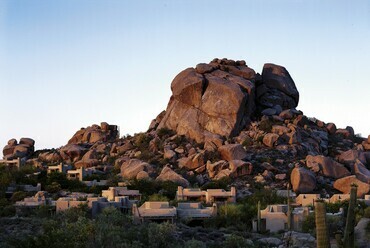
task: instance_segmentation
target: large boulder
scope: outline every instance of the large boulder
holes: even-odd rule
[[[63,147],[59,150],[60,154],[60,155],[65,162],[76,162],[80,160],[81,160],[82,156],[88,151],[88,149],[82,146],[74,144],[69,144]]]
[[[222,159],[227,161],[236,160],[240,160],[244,159],[247,155],[246,151],[245,150],[242,145],[238,144],[227,144],[229,145],[224,145],[218,148],[218,150],[220,154]]]
[[[97,165],[99,164],[98,155],[95,149],[92,149],[85,153],[81,160],[76,162],[75,165],[76,168],[82,168],[80,167],[87,168],[92,167]]]
[[[165,127],[173,130],[182,135],[185,135],[199,142],[206,142],[208,137],[216,137],[213,135],[218,135],[221,137],[228,137],[236,135],[255,117],[255,111],[258,103],[264,106],[273,107],[281,112],[282,108],[293,108],[298,105],[299,95],[294,83],[289,74],[284,67],[270,64],[265,65],[262,77],[256,74],[254,70],[245,65],[245,61],[235,61],[224,59],[216,59],[208,64],[200,64],[193,68],[186,69],[178,74],[174,79],[171,85],[172,95],[168,104],[167,109],[157,128],[158,129]],[[255,91],[257,80],[260,86],[259,94]],[[156,120],[151,126],[152,128],[156,126]],[[207,145],[207,149],[213,147]]]
[[[175,183],[184,187],[188,187],[190,184],[185,178],[178,174],[169,167],[167,166],[165,166],[162,170],[160,174],[156,179],[156,181],[170,181]]]
[[[319,172],[328,177],[335,178],[335,179],[344,177],[350,175],[350,172],[341,164],[335,161],[329,157],[327,157],[320,155],[315,156],[309,155],[306,158],[306,162],[307,166],[316,172]]]
[[[295,168],[292,170],[290,178],[291,180],[292,187],[295,192],[302,193],[309,193],[313,191],[316,187],[316,179],[314,174],[310,171],[304,168],[300,167],[301,168]]]
[[[267,108],[272,107],[278,105],[285,109],[295,108],[298,104],[299,100],[299,93],[288,71],[284,67],[269,63],[264,65],[262,73],[262,82],[257,88],[257,95],[259,104]]]
[[[352,184],[356,184],[358,186],[357,191],[357,196],[360,197],[361,197],[369,192],[370,188],[370,184],[362,182],[361,180],[357,179],[355,175],[351,175],[353,176],[349,176],[339,179],[338,179],[334,182],[333,187],[343,193],[348,194],[350,193]]]
[[[181,168],[185,168],[188,170],[193,170],[198,168],[204,165],[205,161],[204,153],[202,152],[199,153],[196,153],[191,155],[188,157],[182,158],[178,160],[180,169]]]
[[[357,178],[363,182],[368,183],[370,183],[370,172],[360,160],[356,160],[356,161],[353,167],[353,171]]]
[[[149,174],[153,172],[153,167],[149,164],[140,160],[136,159],[132,159],[125,161],[121,166],[121,176],[127,179],[135,179],[141,171],[145,171]]]

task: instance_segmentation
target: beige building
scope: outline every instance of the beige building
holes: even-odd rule
[[[201,203],[190,203],[180,202],[182,203],[178,203],[178,207],[176,208],[177,212],[177,216],[182,219],[204,219],[212,217],[217,215],[217,206],[214,202],[212,206],[213,207],[203,207]]]
[[[350,194],[336,194],[332,195],[330,199],[325,199],[326,202],[333,203],[344,201],[348,201],[350,198]]]
[[[72,169],[72,166],[70,165],[66,165],[62,163],[59,164],[54,166],[48,166],[47,173],[49,174],[53,172],[57,172],[65,174],[67,173],[67,171]]]
[[[236,201],[236,188],[232,186],[230,191],[226,191],[223,189],[211,189],[203,190],[196,188],[183,188],[182,186],[178,186],[178,189],[176,193],[176,199],[179,201],[203,201],[207,203],[217,203],[226,202],[235,203]]]
[[[106,197],[108,200],[109,201],[114,201],[115,197],[120,196],[125,196],[129,198],[131,200],[137,200],[137,201],[141,200],[141,195],[139,191],[140,190],[130,190],[126,188],[128,187],[109,187],[109,189],[107,190],[103,190],[102,193],[102,197]]]
[[[296,203],[300,205],[305,207],[306,206],[314,206],[314,201],[320,199],[320,194],[301,194],[296,197]]]
[[[137,223],[142,223],[148,220],[162,220],[169,221],[173,223],[177,216],[177,212],[175,207],[171,207],[168,202],[145,202],[142,206],[138,207],[135,203],[132,208],[132,213],[134,218],[134,222]]]
[[[23,213],[26,211],[32,210],[37,208],[41,206],[51,206],[51,207],[55,206],[55,202],[50,199],[52,198],[48,198],[48,193],[45,191],[38,191],[34,196],[25,198],[21,201],[17,201],[14,205],[16,209],[16,213],[19,214]]]

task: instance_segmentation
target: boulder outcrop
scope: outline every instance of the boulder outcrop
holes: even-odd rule
[[[113,141],[117,138],[119,134],[118,129],[116,125],[110,125],[106,122],[102,122],[100,126],[98,125],[93,125],[86,128],[82,128],[74,134],[72,138],[68,141],[68,144],[90,143],[94,143],[100,141],[108,142],[109,141]]]
[[[284,67],[272,64],[265,64],[262,74],[262,77],[246,65],[245,61],[236,61],[224,59],[215,59],[208,64],[199,64],[194,68],[188,68],[178,74],[174,79],[171,85],[172,95],[168,104],[166,112],[158,125],[157,129],[165,127],[173,130],[181,135],[185,135],[199,142],[206,142],[211,139],[234,136],[262,111],[267,108],[275,108],[276,115],[283,110],[293,108],[297,106],[299,99],[299,94],[293,81],[288,72]],[[153,129],[156,125],[158,117],[151,126]],[[256,108],[259,112],[255,113]]]
[[[3,148],[3,155],[5,160],[10,160],[18,158],[25,158],[31,156],[34,152],[35,148],[34,147],[35,142],[33,139],[29,138],[21,138],[19,142],[19,145],[16,139],[12,139],[8,141],[7,145]]]

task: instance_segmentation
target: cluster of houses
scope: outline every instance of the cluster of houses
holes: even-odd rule
[[[350,194],[335,194],[328,198],[321,198],[320,194],[301,194],[297,196],[294,192],[285,190],[278,190],[277,194],[281,196],[290,196],[291,200],[291,209],[292,207],[291,218],[292,230],[297,231],[302,231],[302,226],[303,222],[309,214],[314,212],[313,208],[315,200],[322,200],[329,203],[335,203],[350,200]],[[276,204],[274,205],[269,205],[264,209],[260,211],[261,220],[260,227],[260,231],[265,231],[276,232],[288,229],[288,204]],[[341,209],[336,213],[327,213],[327,216],[336,217],[342,217],[344,213],[343,209]],[[364,198],[357,200],[364,202],[368,206],[370,206],[370,195],[365,195]],[[253,220],[253,227],[254,231],[257,231],[257,220]]]
[[[93,167],[89,168],[84,168],[82,167],[77,169],[73,169],[71,165],[68,165],[61,163],[60,164],[52,166],[48,166],[47,171],[49,173],[57,172],[61,173],[66,174],[68,179],[73,180],[78,180],[90,187],[93,186],[103,186],[107,185],[108,181],[107,180],[103,180],[97,181],[98,180],[88,181],[87,181],[83,179],[87,176],[91,176],[93,174],[103,174],[103,172]]]
[[[111,207],[117,208],[122,212],[127,213],[131,212],[136,223],[143,222],[149,220],[166,220],[172,222],[177,219],[202,219],[209,218],[217,214],[217,204],[236,203],[236,191],[234,187],[229,191],[221,189],[211,189],[204,191],[197,189],[185,189],[179,185],[177,193],[177,199],[179,202],[177,207],[170,206],[169,202],[154,202],[150,201],[143,203],[139,208],[138,205],[141,199],[141,193],[137,190],[130,190],[125,187],[111,187],[107,190],[103,190],[101,196],[97,197],[92,194],[76,193],[72,193],[55,201],[47,196],[47,192],[39,191],[32,197],[28,197],[21,201],[16,202],[17,213],[21,213],[42,206],[48,206],[57,213],[84,204],[91,210],[92,217],[96,217],[104,208]],[[203,207],[203,202],[212,206],[208,207]],[[200,199],[200,202],[189,202],[196,199]]]
[[[42,206],[49,206],[52,212],[61,212],[71,208],[86,204],[91,211],[92,217],[96,217],[104,208],[113,207],[124,213],[132,213],[135,223],[141,223],[150,220],[158,221],[163,220],[173,222],[177,219],[205,219],[217,215],[217,207],[221,204],[231,203],[236,203],[236,188],[232,186],[229,192],[222,189],[213,189],[203,190],[195,188],[184,188],[179,186],[176,193],[177,207],[171,206],[169,202],[148,201],[138,206],[141,201],[141,193],[137,190],[131,190],[126,187],[110,187],[106,190],[103,190],[101,196],[96,196],[92,194],[78,193],[71,193],[54,201],[48,196],[47,192],[40,191],[42,185],[38,185],[31,190],[38,191],[33,197],[27,197],[22,201],[18,201],[15,205],[18,213]],[[296,196],[294,192],[286,190],[278,190],[277,194],[281,196],[289,196],[291,199],[291,228],[296,231],[302,231],[302,224],[306,217],[314,211],[312,207],[315,201],[321,198],[319,194],[301,194]],[[275,205],[269,205],[264,209],[260,211],[261,222],[259,228],[266,231],[275,232],[288,229],[288,204],[277,204]],[[335,194],[329,198],[323,200],[327,202],[334,203],[349,200],[350,194]],[[363,201],[366,205],[370,205],[370,195],[365,195],[364,199],[357,199]],[[343,216],[343,211],[341,210],[337,213],[326,213],[332,216]],[[253,229],[257,232],[257,220],[253,220]]]

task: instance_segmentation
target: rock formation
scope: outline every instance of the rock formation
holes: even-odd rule
[[[17,139],[13,139],[9,140],[7,145],[3,148],[3,153],[5,161],[6,160],[10,160],[18,158],[26,158],[32,155],[34,151],[34,146],[35,142],[33,139],[29,138],[21,138],[18,145]]]
[[[359,184],[361,194],[368,193],[370,180],[370,136],[366,139],[357,137],[351,127],[339,128],[333,123],[328,123],[305,116],[303,112],[295,109],[299,101],[299,93],[290,75],[284,67],[272,64],[264,64],[261,76],[246,65],[244,61],[223,60],[216,59],[207,64],[199,64],[194,68],[185,69],[176,76],[171,85],[172,94],[166,110],[160,113],[151,123],[148,131],[130,136],[120,138],[117,126],[104,123],[84,128],[76,132],[66,145],[59,148],[34,152],[34,140],[22,138],[19,143],[12,138],[3,149],[4,157],[8,159],[20,157],[29,164],[44,167],[62,162],[78,168],[94,167],[102,171],[120,171],[119,175],[125,179],[171,181],[184,186],[195,184],[202,186],[223,178],[231,178],[231,183],[237,186],[239,191],[249,192],[246,186],[260,183],[271,188],[282,189],[291,181],[293,190],[299,193],[319,193],[323,195],[341,192],[349,192],[349,187],[352,182]]]
[[[299,94],[294,83],[287,70],[283,67],[272,64],[265,64],[261,76],[246,65],[245,61],[236,61],[224,59],[215,59],[208,64],[199,64],[194,68],[185,69],[175,77],[171,85],[172,95],[164,115],[157,128],[166,127],[200,142],[212,142],[216,139],[216,144],[224,138],[237,135],[253,119],[265,110],[271,114],[278,114],[284,110],[297,107],[299,99]]]
[[[95,143],[99,141],[107,142],[110,141],[114,141],[118,136],[119,135],[118,130],[116,125],[110,125],[106,122],[102,122],[100,126],[96,125],[93,125],[86,128],[82,128],[74,134],[72,138],[68,141],[68,144],[90,143]]]

